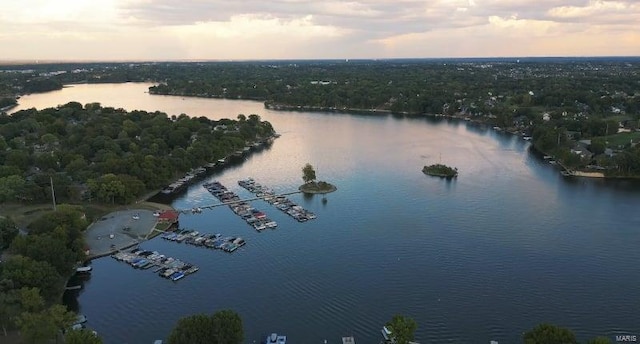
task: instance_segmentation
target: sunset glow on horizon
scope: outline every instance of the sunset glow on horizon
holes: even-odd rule
[[[63,0],[59,1],[29,0],[18,1],[0,0],[2,4],[0,42],[5,48],[0,60],[93,60],[97,61],[140,60],[215,60],[393,58],[559,56],[639,56],[640,49],[640,2],[629,0],[436,0],[425,1],[403,0],[390,1],[376,0],[347,1],[278,0],[272,1],[174,0]]]

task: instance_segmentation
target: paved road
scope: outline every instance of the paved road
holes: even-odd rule
[[[85,238],[90,250],[89,256],[104,255],[109,253],[115,250],[124,248],[135,244],[144,240],[149,233],[154,227],[158,219],[153,216],[153,211],[140,209],[130,209],[111,213],[106,215],[91,225],[87,230],[85,234]],[[138,219],[133,218],[137,215]]]

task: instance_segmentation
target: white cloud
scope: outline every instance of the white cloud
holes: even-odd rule
[[[597,23],[610,23],[614,24],[629,23],[634,23],[640,26],[640,4],[636,2],[626,1],[613,1],[593,0],[581,6],[560,6],[549,9],[547,13],[550,18],[562,21],[581,21],[588,20]]]
[[[168,30],[173,33],[184,37],[188,37],[194,35],[214,36],[224,38],[243,39],[264,36],[282,35],[283,38],[300,37],[310,38],[321,37],[334,37],[343,35],[346,30],[329,26],[318,25],[314,23],[313,15],[308,15],[303,17],[284,20],[279,18],[266,15],[244,14],[231,17],[229,21],[219,22],[220,21],[201,22],[191,25],[185,25],[170,27]]]
[[[13,47],[3,58],[38,58],[43,55],[56,58],[140,59],[184,58],[189,59],[333,58],[532,55],[575,53],[590,55],[640,54],[637,29],[640,25],[640,3],[633,0],[349,0],[242,0],[57,0],[0,0],[1,45]]]

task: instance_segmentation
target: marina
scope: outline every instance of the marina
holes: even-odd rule
[[[169,195],[182,190],[187,186],[191,184],[196,178],[204,175],[207,170],[203,167],[192,169],[192,170],[176,181],[170,184],[160,191],[163,195]]]
[[[177,281],[185,277],[198,271],[200,269],[196,266],[177,259],[160,254],[156,251],[151,251],[143,250],[139,248],[136,248],[127,252],[120,252],[114,253],[111,257],[118,261],[124,262],[137,269],[146,270],[153,268],[153,272],[158,274],[159,276],[173,281]]]
[[[178,209],[174,211],[181,214],[201,214],[203,210],[207,209],[211,209],[222,206],[232,206],[238,204],[259,200],[264,200],[268,196],[261,196],[259,197],[254,197],[242,199],[239,199],[231,201],[227,201],[219,203],[195,207],[188,209]],[[290,192],[281,193],[274,196],[277,197],[303,193],[300,191],[292,191]]]
[[[194,183],[200,177],[205,176],[207,172],[216,168],[224,167],[228,163],[230,162],[232,158],[242,158],[254,151],[257,151],[273,143],[274,139],[280,137],[279,133],[274,135],[254,142],[250,142],[241,149],[235,151],[227,157],[216,160],[218,161],[207,163],[206,165],[192,169],[182,177],[163,188],[160,192],[160,194],[167,196],[183,191],[186,187]]]
[[[227,252],[231,253],[235,251],[246,244],[246,241],[240,237],[224,237],[220,234],[210,234],[200,233],[194,230],[180,230],[182,231],[166,233],[161,236],[163,239],[179,243],[184,243],[195,246],[221,250]]]
[[[257,197],[269,203],[288,215],[300,222],[305,222],[316,218],[315,214],[305,209],[291,201],[283,195],[277,195],[273,190],[258,183],[257,184],[253,178],[246,178],[248,179],[238,181],[238,184],[250,192],[256,194]]]
[[[206,189],[219,200],[230,207],[233,212],[244,220],[249,225],[258,231],[261,231],[268,228],[274,229],[279,224],[267,217],[265,213],[253,207],[247,202],[241,200],[239,196],[229,190],[219,182],[213,181],[202,185]]]

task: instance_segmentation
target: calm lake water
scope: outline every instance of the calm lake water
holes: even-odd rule
[[[294,191],[301,182],[301,168],[307,161],[314,165],[319,179],[332,182],[340,188],[323,203],[320,197],[289,196],[292,200],[318,214],[318,219],[300,224],[264,201],[252,203],[280,224],[277,229],[257,233],[225,206],[180,218],[180,226],[204,232],[243,236],[248,244],[232,255],[155,239],[141,246],[200,265],[200,271],[174,284],[148,271],[135,270],[108,257],[93,261],[94,272],[77,299],[79,310],[89,318],[88,325],[98,331],[107,343],[152,343],[153,339],[166,338],[178,319],[186,315],[232,308],[243,318],[246,343],[260,342],[269,332],[283,332],[292,343],[338,343],[343,335],[354,335],[358,343],[379,343],[381,326],[396,313],[409,315],[417,321],[416,339],[422,343],[520,343],[522,333],[539,323],[550,322],[573,329],[582,341],[595,336],[640,335],[640,270],[640,186],[635,182],[563,179],[555,168],[531,153],[525,140],[457,121],[295,112],[266,111],[259,102],[156,96],[146,94],[147,84],[77,85],[55,92],[21,97],[19,109],[52,107],[69,101],[100,102],[104,106],[221,118],[254,113],[271,122],[282,136],[271,147],[212,177],[243,196],[250,196],[236,182],[249,176],[281,192]],[[192,186],[172,203],[177,209],[218,203],[200,184]],[[451,182],[426,176],[420,171],[423,165],[439,162],[459,167],[460,178]]]

